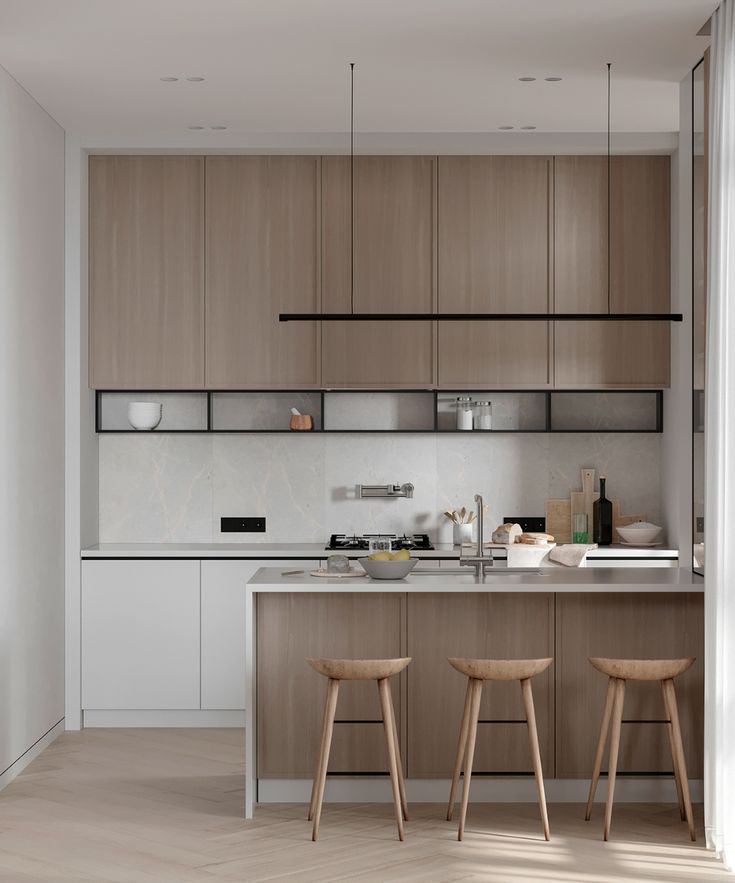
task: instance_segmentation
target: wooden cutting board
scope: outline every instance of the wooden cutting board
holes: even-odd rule
[[[592,536],[593,514],[593,502],[600,496],[594,492],[595,468],[584,468],[581,470],[582,488],[581,492],[571,492],[570,497],[571,505],[569,530],[571,535],[573,535],[573,523],[575,514],[583,513],[587,515],[588,529],[588,536],[591,542]]]
[[[546,532],[554,536],[557,544],[568,543],[572,542],[571,525],[571,504],[569,499],[549,499],[545,503]]]

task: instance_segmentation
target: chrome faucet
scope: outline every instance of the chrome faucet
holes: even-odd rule
[[[484,505],[482,495],[476,494],[474,498],[477,505],[477,545],[475,555],[464,557],[460,555],[460,565],[474,567],[478,579],[484,576],[486,568],[494,566],[492,551],[489,556],[485,556],[484,551]]]

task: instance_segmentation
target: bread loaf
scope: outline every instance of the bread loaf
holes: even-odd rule
[[[503,545],[510,545],[517,542],[522,533],[522,527],[518,524],[506,523],[496,528],[492,535],[492,542]]]
[[[529,545],[545,545],[554,542],[554,538],[551,534],[532,532],[530,533],[522,533],[519,538],[518,542]]]

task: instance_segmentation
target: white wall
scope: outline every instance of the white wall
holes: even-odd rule
[[[0,67],[0,761],[0,776],[63,718],[64,673],[64,133],[60,126]]]

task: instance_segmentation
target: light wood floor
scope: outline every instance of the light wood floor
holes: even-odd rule
[[[312,844],[304,806],[260,806],[252,823],[243,821],[242,730],[120,730],[65,733],[0,794],[0,881],[27,881],[152,883],[156,881],[315,881],[400,881],[404,883],[448,883],[452,881],[514,883],[538,881],[607,883],[645,881],[730,881],[734,880],[702,846],[701,811],[698,817],[698,844],[691,844],[674,806],[619,805],[615,810],[612,842],[601,842],[601,811],[586,825],[580,805],[551,805],[552,842],[543,841],[535,805],[471,805],[464,843],[456,842],[456,825],[442,821],[443,806],[413,804],[404,844],[397,842],[391,805],[325,805],[319,843]]]

